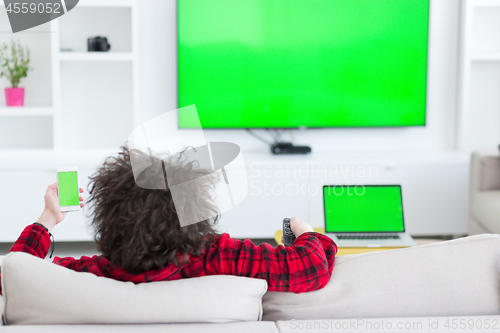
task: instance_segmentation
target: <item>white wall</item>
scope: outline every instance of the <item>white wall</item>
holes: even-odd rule
[[[438,151],[454,148],[458,42],[459,30],[459,0],[431,0],[431,13],[428,110],[428,126],[420,128],[378,129],[325,129],[294,131],[298,143],[310,144],[316,152],[306,157],[276,157],[269,154],[266,146],[241,130],[206,130],[206,137],[212,141],[231,141],[240,145],[245,151],[245,161],[251,166],[259,162],[261,166],[298,164],[310,161],[342,165],[375,165],[388,172],[378,179],[362,180],[368,183],[382,182],[403,184],[405,189],[405,204],[409,231],[415,234],[462,234],[466,231],[467,173],[467,162],[452,156],[444,164],[438,160],[441,153],[433,154],[429,163],[423,166],[418,165],[428,154],[429,150]],[[177,107],[177,43],[176,0],[140,0],[141,96],[142,117],[144,121]],[[5,191],[3,203],[4,219],[10,223],[0,235],[0,241],[10,241],[16,238],[27,222],[36,219],[41,209],[43,193],[47,185],[53,180],[55,168],[59,165],[80,165],[83,179],[91,173],[100,158],[74,158],[70,151],[61,156],[23,156],[22,152],[14,156],[0,155],[0,165],[4,169],[0,174],[0,183],[5,188],[20,189],[16,180],[24,182],[31,188],[29,201],[37,204],[29,209],[20,209],[12,204],[12,190]],[[280,218],[292,214],[307,218],[316,226],[321,226],[321,198],[317,196],[307,201],[303,197],[259,196],[255,195],[226,215],[225,226],[234,237],[271,237],[273,231],[280,228]],[[49,95],[42,92],[51,91],[51,82],[40,85],[43,80],[41,76],[47,69],[42,65],[34,63],[35,70],[25,82],[27,90],[27,101],[36,102],[37,106],[53,104]],[[85,228],[82,216],[72,215],[64,225],[58,228],[56,238],[60,240],[83,240],[91,238],[84,232]],[[41,42],[35,33],[18,35],[35,50]],[[408,153],[398,161],[400,153],[378,154],[378,150],[403,150],[424,150],[419,154]],[[274,177],[268,181],[280,185],[296,184],[295,179]],[[44,134],[48,127],[39,122],[28,128],[24,128],[32,138],[37,126]],[[250,212],[266,219],[258,225],[248,221]],[[18,167],[7,167],[13,164],[33,167],[31,160],[37,160],[36,167],[21,173]],[[351,150],[355,153],[325,154],[320,150],[341,151]],[[8,28],[6,18],[0,9],[0,27]],[[5,121],[2,128],[18,129]],[[249,182],[261,180],[249,173]],[[5,34],[0,41],[10,40],[10,34]],[[339,182],[335,179],[324,179],[324,183]],[[0,141],[7,142],[9,136],[4,134]],[[310,181],[306,179],[299,179],[303,184]],[[355,152],[370,150],[367,154]],[[44,160],[48,166],[40,167]],[[434,186],[423,186],[430,183]]]
[[[429,63],[427,127],[421,128],[365,129],[317,129],[301,131],[294,130],[297,143],[309,144],[316,150],[397,150],[401,149],[426,150],[443,150],[455,148],[456,106],[460,2],[456,0],[431,0]],[[141,74],[141,88],[143,120],[147,120],[177,107],[177,21],[176,0],[141,0],[140,16]],[[212,141],[223,141],[230,140],[238,144],[246,151],[267,151],[267,147],[241,130],[205,130],[207,138]],[[257,132],[266,135],[262,130]]]

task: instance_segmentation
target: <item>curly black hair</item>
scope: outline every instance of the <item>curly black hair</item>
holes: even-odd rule
[[[163,268],[170,264],[180,266],[187,262],[189,255],[198,256],[210,245],[216,233],[214,225],[217,221],[219,213],[213,201],[212,193],[218,180],[216,175],[200,168],[195,161],[184,159],[182,153],[175,156],[158,156],[152,157],[140,151],[122,147],[118,155],[109,157],[99,169],[90,178],[88,207],[94,229],[97,248],[105,258],[132,274],[138,274]],[[166,170],[177,178],[169,177],[168,182],[182,183],[184,179],[199,179],[198,183],[190,186],[196,186],[196,198],[182,202],[177,201],[175,206],[169,184],[165,181],[165,189],[148,189],[137,185],[142,177],[146,179],[163,179]],[[181,227],[176,208],[181,209],[197,209],[202,211],[202,216],[214,216],[200,222]],[[147,166],[136,179],[132,167],[133,161],[143,161]]]

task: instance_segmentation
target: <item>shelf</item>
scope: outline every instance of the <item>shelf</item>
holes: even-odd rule
[[[78,61],[82,62],[103,61],[125,62],[129,62],[133,61],[133,54],[126,52],[121,53],[115,52],[117,53],[109,52],[60,52],[59,57],[60,61]]]
[[[77,3],[77,7],[132,7],[133,5],[133,1],[131,0],[80,0],[78,4]]]
[[[473,2],[473,6],[476,7],[500,7],[500,1],[498,0],[477,0]]]
[[[52,107],[8,107],[4,106],[0,108],[0,116],[49,116],[53,115],[53,111]]]
[[[477,52],[472,54],[471,59],[474,61],[500,61],[500,52]]]

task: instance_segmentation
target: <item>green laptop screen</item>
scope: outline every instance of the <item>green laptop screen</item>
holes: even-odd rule
[[[328,233],[337,232],[404,232],[404,223],[401,188],[400,186],[357,186],[340,185],[336,186],[323,186],[325,217],[325,231]]]

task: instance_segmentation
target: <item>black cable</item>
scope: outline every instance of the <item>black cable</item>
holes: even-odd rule
[[[52,241],[51,244],[51,249],[52,247],[51,253],[49,258],[52,258],[53,252],[54,254],[55,246],[55,241],[54,237],[50,232],[49,234],[50,236]]]
[[[278,143],[279,142],[277,137],[275,133],[274,134],[273,129],[268,128],[264,129],[271,135],[274,141],[274,143]]]
[[[279,129],[275,129],[276,133],[276,140],[277,142],[281,142],[282,140],[281,141],[282,131],[281,133]]]
[[[246,130],[249,134],[253,136],[259,140],[267,144],[271,145],[274,144],[270,142],[254,133],[248,128],[246,128]]]

